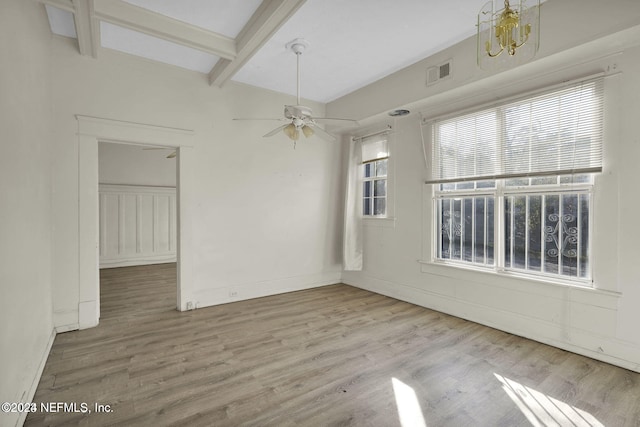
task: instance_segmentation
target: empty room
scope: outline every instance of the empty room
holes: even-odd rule
[[[301,0],[0,0],[0,426],[134,425],[235,426],[638,426],[640,418],[640,250],[638,167],[640,160],[640,2],[629,0],[463,0],[459,1]]]

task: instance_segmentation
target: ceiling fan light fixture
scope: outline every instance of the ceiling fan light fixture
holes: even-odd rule
[[[353,119],[339,118],[314,117],[311,108],[301,105],[300,88],[300,58],[305,49],[309,47],[309,42],[303,39],[297,38],[286,44],[286,49],[292,51],[296,56],[296,64],[297,68],[296,79],[296,105],[285,105],[284,112],[284,120],[289,122],[289,124],[284,124],[263,135],[263,137],[270,137],[280,133],[281,130],[287,137],[295,142],[299,140],[300,136],[300,131],[308,138],[314,135],[328,141],[335,141],[336,137],[317,125],[317,121],[336,121],[358,123]],[[250,119],[233,119],[236,120],[252,120]],[[281,119],[265,119],[268,120],[283,120]]]
[[[311,136],[315,133],[312,127],[308,126],[309,125],[305,125],[302,127],[302,131],[305,136],[307,138]]]
[[[297,127],[292,123],[284,127],[283,132],[292,140],[297,141],[299,138],[299,131]]]

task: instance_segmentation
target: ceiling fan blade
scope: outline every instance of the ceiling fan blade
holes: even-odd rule
[[[336,141],[336,137],[326,131],[318,126],[312,123],[309,123],[308,126],[312,126],[315,132],[315,135],[327,141],[332,142]]]
[[[320,117],[310,117],[312,120],[320,122],[328,122],[333,121],[348,122],[354,124],[354,125],[358,125],[358,121],[353,119],[340,118]]]
[[[271,131],[264,135],[262,136],[265,137],[270,137],[276,134],[281,131],[290,124],[286,124],[281,126],[280,126]]]
[[[281,118],[234,118],[231,120],[238,121],[285,121],[289,119]]]
[[[315,120],[326,122],[336,121],[345,124],[359,124],[356,120],[341,118],[313,118],[311,108],[301,105],[300,100],[300,57],[305,48],[308,47],[308,42],[303,39],[296,39],[286,45],[287,49],[292,51],[296,56],[297,69],[296,82],[297,86],[296,95],[296,105],[284,105],[284,119],[277,119],[259,118],[255,119],[247,118],[235,118],[232,120],[275,120],[288,122],[263,135],[263,137],[271,137],[282,131],[288,137],[294,141],[298,141],[301,132],[308,138],[315,134],[321,138],[328,141],[336,141],[336,137],[318,126]]]

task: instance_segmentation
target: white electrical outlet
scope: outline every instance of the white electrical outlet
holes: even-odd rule
[[[193,302],[190,301],[188,302],[187,303],[186,309],[189,310],[193,310],[194,306],[193,308]]]
[[[236,297],[238,296],[238,292],[236,291],[229,291],[229,297]]]

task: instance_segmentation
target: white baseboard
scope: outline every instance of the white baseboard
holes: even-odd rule
[[[79,329],[85,329],[97,326],[98,322],[99,312],[98,301],[93,300],[89,301],[83,301],[78,304],[78,319]]]
[[[23,403],[32,402],[36,392],[39,384],[49,355],[56,335],[56,330],[52,329],[50,336],[46,345],[45,350],[41,356],[41,359],[37,369],[36,375],[35,375],[29,388],[24,396]],[[24,423],[28,414],[27,412],[21,412],[16,422],[15,426],[22,426]]]
[[[186,309],[187,302],[192,302],[194,308],[200,308],[233,302],[243,300],[256,298],[291,292],[329,285],[341,283],[341,273],[338,271],[334,272],[328,272],[311,275],[299,276],[292,277],[259,282],[234,285],[207,290],[196,291],[192,297],[184,302],[183,310]]]
[[[53,316],[53,322],[56,333],[60,333],[79,329],[78,320],[78,309],[72,309],[70,310],[60,310],[54,311]]]
[[[99,268],[102,269],[124,267],[143,265],[148,265],[168,263],[176,262],[177,258],[175,252],[174,254],[158,256],[139,257],[116,259],[101,259]]]
[[[640,346],[633,343],[575,328],[567,327],[556,323],[518,314],[510,311],[503,311],[436,293],[414,287],[370,277],[354,277],[343,277],[343,283],[448,314],[565,350],[640,373]]]

